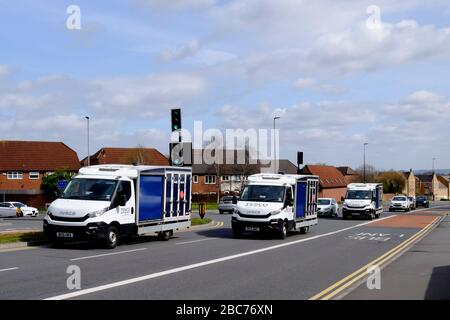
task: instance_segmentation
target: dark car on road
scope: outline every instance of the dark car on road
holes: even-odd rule
[[[422,206],[426,208],[429,208],[430,204],[426,196],[418,196],[416,199],[416,207]]]

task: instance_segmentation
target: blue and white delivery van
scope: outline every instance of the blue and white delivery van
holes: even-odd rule
[[[113,248],[117,246],[119,237],[156,233],[161,239],[168,240],[175,230],[191,227],[191,168],[175,167],[141,166],[121,165],[101,165],[81,168],[79,174],[71,180],[59,198],[49,206],[47,214],[44,219],[44,231],[48,238],[56,244],[77,240],[98,240],[104,242],[106,247]]]
[[[279,238],[284,239],[289,231],[299,231],[304,234],[308,231],[310,226],[317,225],[318,221],[317,214],[317,205],[319,181],[317,176],[309,175],[258,174],[249,177],[242,191],[239,201],[237,202],[235,211],[232,216],[232,222],[233,236],[239,238],[246,232],[272,232],[277,234]]]

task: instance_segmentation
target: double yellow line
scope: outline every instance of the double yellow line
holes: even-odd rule
[[[368,275],[367,272],[368,268],[372,266],[381,266],[395,256],[405,249],[411,244],[418,239],[423,236],[436,224],[438,220],[443,219],[443,217],[436,217],[432,222],[423,229],[414,235],[397,246],[371,262],[356,271],[343,279],[337,282],[321,292],[315,295],[307,300],[329,300],[336,296],[344,290]]]

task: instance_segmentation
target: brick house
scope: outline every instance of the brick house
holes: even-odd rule
[[[339,201],[345,196],[347,187],[347,183],[345,178],[343,174],[337,168],[333,166],[317,165],[305,165],[302,169],[302,173],[305,174],[317,175],[319,178],[319,197],[328,198],[333,198]]]
[[[192,180],[193,186],[192,185],[193,200],[196,201],[200,200],[215,201],[219,196],[219,189],[220,191],[220,196],[228,194],[238,194],[242,188],[243,184],[248,176],[253,174],[260,173],[261,169],[260,164],[252,164],[248,159],[248,153],[246,153],[244,164],[237,164],[237,150],[231,151],[232,155],[234,151],[234,161],[230,161],[233,163],[226,163],[226,153],[224,149],[222,164],[209,164],[205,163],[203,155],[204,150],[193,150],[194,158],[194,163],[192,167],[193,176]]]
[[[446,199],[450,199],[450,183],[449,179],[444,176],[437,176],[438,184],[438,188],[435,190],[436,200]]]
[[[0,201],[19,201],[38,208],[44,208],[46,203],[52,200],[41,190],[42,177],[59,169],[64,169],[74,173],[78,172],[80,165],[77,153],[62,142],[13,141],[0,141]]]
[[[449,189],[448,180],[443,177],[439,176],[434,173],[428,174],[417,175],[418,180],[416,189],[418,193],[428,196],[432,200],[449,199]]]
[[[102,148],[90,157],[90,165],[115,164],[133,164],[146,165],[169,166],[170,163],[167,157],[166,157],[157,150],[153,148],[116,148],[106,147]],[[81,166],[87,166],[87,157],[81,161]]]
[[[416,196],[416,184],[417,184],[416,180],[417,180],[415,175],[414,174],[412,169],[411,168],[409,172],[403,172],[404,178],[405,176],[405,186],[403,190],[402,189],[402,194],[404,194],[408,196]]]

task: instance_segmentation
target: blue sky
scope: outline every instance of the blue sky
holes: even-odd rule
[[[221,1],[209,0],[50,1],[39,0],[0,1],[0,122],[0,139],[41,140],[62,140],[77,151],[81,159],[86,155],[84,114],[92,117],[92,151],[104,146],[150,146],[167,153],[170,108],[182,106],[184,127],[192,130],[194,120],[202,120],[205,128],[256,128],[271,128],[273,115],[280,115],[281,157],[295,160],[296,150],[304,150],[306,162],[358,166],[362,164],[362,143],[368,141],[368,161],[378,168],[389,169],[429,168],[433,157],[438,158],[437,167],[450,168],[450,104],[449,100],[450,46],[450,3],[440,0],[423,2],[418,0],[386,1],[344,0],[340,1],[262,0]],[[68,15],[65,10],[73,3],[81,8],[81,30],[68,30],[65,26]],[[374,30],[367,27],[367,7],[375,3],[381,10],[381,26]]]

